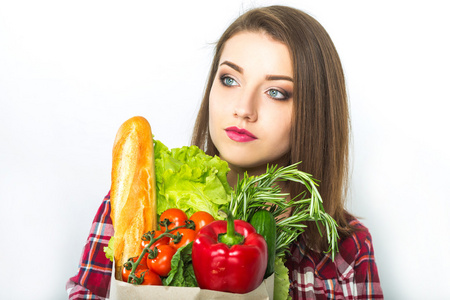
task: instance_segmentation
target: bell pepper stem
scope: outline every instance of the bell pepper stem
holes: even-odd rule
[[[218,235],[218,241],[225,244],[229,247],[233,246],[234,245],[242,244],[244,241],[244,237],[240,234],[235,231],[234,218],[230,210],[226,213],[227,223],[227,231],[226,233],[222,233]]]

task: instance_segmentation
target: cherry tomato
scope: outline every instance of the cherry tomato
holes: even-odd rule
[[[144,281],[140,284],[143,285],[162,285],[162,281],[159,275],[147,268],[148,269],[140,269],[136,271],[136,276],[139,277],[144,276]]]
[[[169,245],[161,245],[157,247],[158,251],[158,255],[153,259],[147,258],[147,265],[151,270],[159,275],[164,277],[167,276],[171,269],[171,262],[172,258],[176,252],[177,250],[171,246]]]
[[[148,254],[146,254],[142,259],[136,269],[136,273],[137,271],[138,270],[143,270],[148,269],[148,267],[146,263]],[[122,279],[124,282],[128,282],[128,278],[131,271],[131,268],[127,269],[124,264],[124,266],[122,268]],[[136,261],[138,257],[133,257],[132,260],[134,262]]]
[[[156,246],[169,244],[170,238],[167,236],[164,237],[158,240],[151,246],[150,245],[150,249],[152,249]],[[141,240],[141,248],[143,249],[148,245],[150,241]],[[154,238],[156,238],[160,236],[163,232],[163,231],[156,230],[155,233]]]
[[[185,212],[179,209],[175,208],[170,208],[162,213],[160,217],[160,221],[162,221],[166,218],[171,222],[173,222],[167,227],[170,229],[175,228],[173,227],[184,225],[188,218]]]
[[[214,218],[210,213],[203,211],[197,211],[199,212],[195,212],[189,219],[193,221],[195,225],[195,232],[197,232],[203,227],[216,220]]]
[[[178,249],[186,245],[194,240],[196,236],[196,232],[194,230],[185,228],[181,228],[171,233],[176,235],[178,231],[182,236],[180,242],[176,243],[175,244],[173,239],[170,239],[170,241],[169,245],[170,245],[176,249]]]

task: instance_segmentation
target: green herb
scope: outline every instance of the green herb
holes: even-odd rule
[[[180,248],[173,257],[171,263],[171,270],[166,278],[163,279],[163,285],[169,286],[192,287],[196,287],[198,286],[193,269],[192,260],[192,249],[193,241],[185,246]]]
[[[320,194],[317,189],[318,183],[311,175],[296,169],[300,162],[286,167],[268,166],[266,173],[258,176],[250,176],[246,173],[238,182],[232,194],[229,209],[237,219],[249,221],[254,213],[259,210],[265,208],[272,212],[277,222],[277,232],[276,253],[277,257],[284,257],[286,251],[291,243],[297,239],[300,234],[304,232],[305,225],[304,222],[309,221],[315,221],[318,226],[319,221],[325,226],[329,247],[327,252],[331,252],[333,260],[337,249],[337,242],[338,238],[337,225],[333,218],[325,212]],[[305,186],[306,190],[289,201],[285,199],[290,195],[287,193],[283,193],[277,183],[287,181],[299,182]],[[291,216],[283,219],[281,216],[288,213],[292,208],[293,212]],[[317,226],[320,233],[320,227]]]

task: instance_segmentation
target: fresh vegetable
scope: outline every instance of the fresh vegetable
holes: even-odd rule
[[[143,260],[146,261],[149,254],[151,259],[155,258],[158,254],[158,247],[150,249],[154,244],[163,239],[167,237],[174,240],[173,241],[174,244],[178,244],[183,237],[177,230],[184,228],[185,229],[189,229],[193,232],[194,223],[188,219],[183,226],[182,225],[175,227],[170,230],[168,228],[171,222],[166,218],[160,224],[161,228],[164,228],[164,231],[156,237],[155,231],[144,234],[143,238],[148,239],[149,241],[148,245],[144,248],[138,258],[134,261],[130,261],[131,266],[131,270],[128,276],[127,282],[132,283],[138,285],[142,284],[145,279],[142,272],[138,272],[139,266]],[[171,231],[176,232],[176,234],[171,233]],[[147,276],[153,276],[151,274]],[[159,246],[162,247],[163,245]]]
[[[247,293],[257,288],[262,282],[267,265],[267,245],[263,237],[259,235],[250,223],[240,220],[234,220],[232,215],[228,212],[227,221],[221,220],[215,221],[204,227],[199,231],[193,245],[192,254],[193,269],[200,288],[235,293]]]
[[[138,258],[139,257],[134,257],[132,258],[131,258],[123,265],[122,270],[122,280],[126,282],[128,281],[129,276],[132,269],[132,263],[135,263]],[[136,270],[143,270],[147,269],[146,260],[141,260],[143,261],[139,262],[137,267]]]
[[[160,217],[160,221],[163,223],[164,219],[168,219],[170,222],[169,226],[168,224],[168,229],[172,229],[177,226],[184,225],[188,218],[186,214],[183,210],[176,208],[171,208],[166,210],[162,213]]]
[[[298,238],[306,226],[306,221],[314,221],[318,225],[319,222],[325,225],[329,248],[326,252],[330,252],[333,260],[337,249],[337,242],[338,238],[337,225],[335,221],[330,215],[326,213],[323,206],[321,197],[317,189],[317,182],[311,175],[298,170],[299,162],[286,167],[268,166],[266,173],[256,176],[249,176],[246,172],[241,180],[239,180],[231,196],[231,200],[228,208],[236,217],[246,221],[250,220],[255,213],[262,208],[266,209],[272,213],[276,222],[276,259],[283,259],[290,244]],[[290,181],[301,183],[305,186],[305,191],[287,202],[288,193],[283,193],[277,182]],[[279,300],[278,295],[283,295],[288,293],[289,284],[281,285],[278,282],[286,282],[283,273],[277,272],[277,264],[275,267],[275,294]],[[283,266],[278,268],[284,268],[287,275],[287,269]],[[322,234],[320,227],[317,225],[318,230]],[[291,212],[290,216],[283,218]]]
[[[235,217],[247,221],[249,221],[254,213],[262,208],[268,209],[273,215],[277,224],[276,257],[284,257],[286,251],[291,243],[297,239],[306,226],[303,222],[308,221],[320,222],[326,227],[326,231],[329,247],[326,253],[330,252],[333,260],[337,249],[337,242],[338,238],[337,225],[334,219],[328,214],[324,210],[321,197],[317,189],[317,184],[310,174],[305,173],[297,169],[300,162],[284,167],[268,166],[266,173],[258,176],[249,176],[246,172],[241,180],[239,180],[233,192],[229,206],[229,209]],[[283,193],[276,182],[289,181],[298,182],[304,185],[308,193],[304,192],[289,201],[285,199],[290,195],[287,193]],[[291,216],[283,219],[282,216],[288,214],[292,210]],[[320,226],[317,227],[320,233]]]
[[[114,261],[114,237],[111,237],[109,241],[108,240],[108,245],[107,247],[103,247],[103,250],[105,253],[106,258],[110,259],[113,263]]]
[[[192,264],[192,248],[193,244],[192,242],[187,245],[179,249],[173,257],[171,265],[171,270],[166,278],[163,278],[163,284],[166,286],[192,287],[198,287]]]
[[[154,146],[155,164],[157,187],[157,212],[160,216],[167,209],[175,207],[182,210],[189,216],[198,211],[205,211],[213,215],[217,220],[217,213],[220,208],[225,208],[229,202],[232,189],[228,183],[226,175],[229,169],[227,163],[216,156],[214,157],[207,155],[196,146],[176,148],[170,150],[158,140],[154,140]]]
[[[195,238],[197,232],[193,230],[195,225],[194,220],[198,224],[197,229],[214,220],[209,213],[200,211],[196,213],[188,220],[184,212],[177,209],[171,209],[167,212],[163,212],[161,219],[160,226],[162,230],[154,230],[143,235],[141,245],[142,251],[140,256],[131,258],[127,262],[122,269],[122,275],[123,281],[135,284],[145,284],[154,275],[141,272],[143,270],[150,270],[163,278],[164,285],[198,287],[192,265],[192,242]],[[108,247],[104,247],[105,254],[110,256],[110,261],[114,260],[112,255],[114,243],[113,236],[108,243]],[[171,220],[176,222],[178,226],[172,227]],[[184,225],[178,225],[183,221]]]
[[[275,261],[275,265],[274,274],[275,272],[274,281],[274,300],[283,300],[292,299],[289,295],[289,287],[290,283],[289,278],[289,270],[285,267],[283,258],[277,257]]]
[[[173,247],[169,245],[160,245],[156,248],[157,251],[149,253],[146,263],[149,269],[150,269],[159,275],[164,277],[168,275],[171,269],[171,261],[177,250]]]
[[[180,228],[171,232],[176,236],[172,238],[171,237],[169,244],[171,246],[178,250],[180,248],[184,246],[195,240],[196,233],[193,229],[187,228]],[[179,239],[178,236],[182,236]]]
[[[197,211],[199,212],[194,213],[189,219],[193,221],[195,225],[195,231],[197,232],[203,227],[216,220],[214,218],[210,213],[202,211]]]
[[[150,250],[160,245],[168,245],[170,241],[170,237],[166,236],[164,236],[159,239],[154,241],[154,242],[149,248]],[[151,240],[151,233],[153,232],[148,232],[143,235],[141,239],[141,248],[144,249],[148,246]],[[153,238],[155,239],[159,237],[163,232],[159,230],[155,230],[153,233]]]
[[[162,281],[158,274],[157,274],[149,269],[139,269],[136,271],[136,275],[138,279],[139,278],[143,281],[139,284],[142,285],[162,285]]]
[[[265,273],[264,278],[266,278],[273,274],[274,270],[275,257],[276,243],[276,225],[275,220],[272,213],[266,210],[262,209],[255,212],[252,217],[249,223],[255,228],[256,232],[263,236],[267,244],[268,252],[268,256],[267,267]]]

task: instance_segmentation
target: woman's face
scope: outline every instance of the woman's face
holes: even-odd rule
[[[252,169],[260,167],[265,169],[267,164],[273,162],[277,163],[290,150],[290,134],[293,105],[292,97],[294,85],[292,63],[288,49],[286,45],[273,39],[265,33],[242,32],[235,35],[226,42],[219,63],[219,67],[211,89],[209,101],[209,122],[211,138],[219,152],[222,159],[226,160],[232,168]]]

